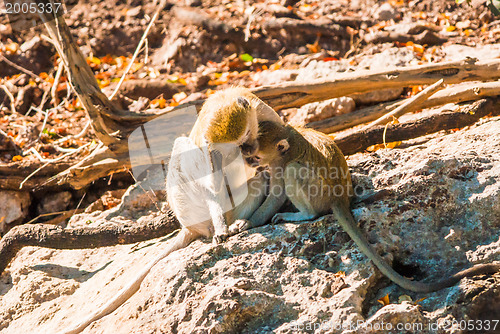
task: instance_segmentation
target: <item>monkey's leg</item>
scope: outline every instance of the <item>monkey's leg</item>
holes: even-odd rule
[[[319,216],[315,213],[311,213],[297,212],[294,213],[288,212],[284,213],[278,213],[273,216],[272,221],[273,224],[277,224],[283,222],[296,222],[312,220],[318,217]]]
[[[314,173],[311,169],[299,163],[290,163],[286,168],[284,174],[284,183],[287,197],[291,200],[292,204],[300,211],[295,213],[277,213],[272,219],[272,223],[278,223],[281,221],[290,222],[305,221],[314,219],[318,217],[320,212],[311,198],[318,202],[318,195],[322,189],[323,184],[319,178]]]
[[[249,182],[249,194],[247,198],[251,197],[254,202],[254,204],[248,203],[248,204],[256,208],[251,212],[253,213],[247,221],[247,216],[239,215],[235,215],[235,218],[239,218],[229,227],[230,235],[233,235],[252,228],[264,225],[280,208],[284,204],[286,197],[284,183],[283,179],[272,174],[269,183],[269,194],[262,205],[257,209],[255,203],[261,204],[262,200],[261,200],[265,195],[265,191],[267,180],[262,180],[261,184],[256,186],[256,183]]]
[[[104,305],[98,309],[88,317],[79,323],[68,329],[64,330],[61,334],[75,334],[79,333],[92,323],[111,313],[115,310],[131,297],[140,288],[141,284],[147,275],[156,264],[173,252],[186,246],[198,237],[198,233],[187,228],[182,228],[178,235],[162,253],[144,267],[136,277],[128,284],[124,287],[110,300]]]

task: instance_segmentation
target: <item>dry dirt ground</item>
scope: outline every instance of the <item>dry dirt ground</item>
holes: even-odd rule
[[[479,326],[492,328],[500,317],[500,275],[467,279],[454,287],[432,294],[412,294],[390,283],[374,267],[333,221],[324,218],[314,222],[266,226],[232,238],[217,247],[206,241],[197,241],[158,264],[146,279],[141,290],[113,314],[88,327],[84,333],[407,333],[480,333]],[[459,5],[452,1],[272,1],[186,0],[168,4],[148,36],[148,53],[142,52],[127,80],[157,80],[164,84],[156,90],[123,90],[130,100],[147,94],[146,107],[167,108],[182,102],[206,97],[214,90],[237,84],[250,87],[296,80],[303,81],[359,69],[378,69],[476,57],[482,59],[500,58],[500,21],[479,1]],[[352,206],[353,214],[367,236],[399,271],[416,279],[436,280],[473,264],[500,260],[500,139],[498,118],[486,118],[476,125],[412,140],[397,148],[359,153],[348,158],[354,181],[362,191]],[[24,248],[0,277],[0,333],[54,333],[74,323],[107,300],[134,276],[136,269],[161,251],[169,240],[159,239],[133,245],[84,250],[52,250],[33,247]],[[65,154],[56,148],[77,148],[96,140],[92,128],[78,139],[63,139],[81,132],[89,119],[62,75],[54,96],[50,92],[55,79],[57,58],[53,47],[40,34],[46,34],[42,26],[30,30],[12,31],[2,15],[0,19],[0,55],[36,74],[34,78],[0,59],[0,76],[15,101],[2,89],[0,95],[0,179],[6,184],[12,170],[21,171],[19,182],[44,163],[28,149],[33,148],[44,158],[57,158]],[[128,171],[102,179],[81,190],[64,187],[0,188],[3,198],[13,199],[11,191],[19,192],[19,216],[7,225],[0,220],[0,233],[48,212],[86,208],[88,212],[72,217],[68,226],[99,226],[105,224],[131,224],[160,216],[165,194],[159,193],[153,204],[137,185],[121,200],[121,195],[134,182]],[[65,18],[103,89],[111,89],[125,69],[154,9],[154,3],[145,1],[88,1],[74,5]],[[422,87],[404,87],[364,99],[345,98],[338,104],[344,113],[384,101],[411,96]],[[41,181],[80,160],[88,151],[84,150],[57,166],[52,165],[37,173]],[[284,119],[295,119],[310,110],[315,118],[320,111],[317,106],[306,106],[304,110],[280,110]],[[422,329],[391,331],[388,326],[375,330],[381,323],[422,325]],[[473,330],[463,330],[463,321],[473,320]],[[358,321],[365,327],[352,328]]]

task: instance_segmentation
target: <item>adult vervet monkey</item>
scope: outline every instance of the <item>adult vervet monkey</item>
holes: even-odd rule
[[[168,201],[182,227],[178,235],[159,256],[145,266],[133,280],[119,291],[117,295],[85,319],[62,333],[71,334],[79,333],[93,322],[113,312],[136,292],[154,265],[174,251],[185,247],[194,240],[201,237],[213,238],[214,242],[220,243],[231,234],[239,232],[249,227],[248,221],[265,221],[270,219],[284,202],[285,198],[275,198],[271,195],[264,201],[268,179],[262,173],[258,173],[248,180],[237,164],[240,150],[244,157],[253,154],[258,148],[258,121],[267,121],[283,127],[285,125],[277,113],[245,88],[230,88],[213,94],[205,101],[189,137],[176,138],[172,152],[167,175],[167,191]],[[234,200],[242,190],[247,190],[245,199],[234,207]],[[232,193],[227,193],[226,182],[229,178],[232,185],[236,185]],[[236,220],[235,228],[229,231],[228,226]],[[270,184],[276,184],[271,178]],[[228,208],[228,202],[233,206]]]
[[[271,219],[274,223],[282,221],[292,222],[310,220],[326,214],[332,212],[341,226],[349,235],[365,255],[374,262],[381,272],[395,283],[408,290],[416,292],[433,292],[454,285],[463,278],[483,274],[490,274],[500,271],[500,264],[496,263],[476,265],[468,269],[459,272],[441,281],[433,283],[426,283],[410,280],[402,276],[386,263],[383,258],[374,251],[355,222],[349,209],[350,200],[353,193],[350,174],[344,156],[331,137],[315,130],[278,125],[272,122],[260,122],[259,148],[253,157],[247,157],[248,163],[255,165],[270,166],[271,174],[278,178],[276,169],[282,177],[285,185],[283,192],[300,212],[294,213],[278,213]]]

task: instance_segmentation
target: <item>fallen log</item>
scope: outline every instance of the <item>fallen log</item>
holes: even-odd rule
[[[477,82],[450,86],[439,91],[434,94],[429,98],[421,103],[414,106],[420,109],[430,108],[450,103],[457,103],[476,100],[487,97],[500,95],[500,82]],[[386,114],[392,110],[402,105],[407,99],[384,103],[355,111],[351,113],[345,114],[319,121],[309,123],[306,126],[325,133],[331,133],[339,131],[372,121]]]
[[[402,141],[415,138],[444,130],[448,130],[460,128],[473,124],[483,117],[488,116],[496,116],[500,115],[500,98],[489,98],[487,99],[482,99],[464,107],[459,112],[445,112],[425,117],[409,122],[397,124],[388,124],[385,136],[386,142],[391,142]],[[350,155],[364,150],[370,146],[383,143],[384,126],[379,126],[365,130],[357,132],[341,137],[335,137],[335,141],[341,150],[345,155]]]
[[[429,85],[443,78],[445,84],[454,84],[469,81],[492,81],[500,78],[500,59],[481,61],[469,58],[463,61],[459,61],[413,66],[380,71],[359,71],[341,74],[332,79],[323,79],[302,83],[292,81],[270,86],[264,86],[253,89],[253,93],[276,110],[299,107],[305,104],[348,95],[367,92],[386,88],[405,87],[419,85]]]

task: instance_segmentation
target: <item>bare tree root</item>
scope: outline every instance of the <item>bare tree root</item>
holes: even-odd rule
[[[110,225],[99,227],[89,227],[66,229],[56,226],[44,224],[29,224],[17,226],[10,230],[0,241],[0,274],[2,273],[20,249],[26,246],[33,246],[50,248],[55,249],[79,249],[94,248],[124,244],[129,244],[161,237],[166,235],[179,228],[179,224],[173,212],[169,210],[166,215],[158,219],[126,226],[122,225]]]

